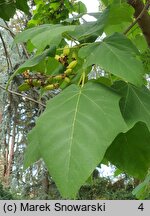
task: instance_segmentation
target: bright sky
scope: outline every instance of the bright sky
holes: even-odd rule
[[[98,9],[99,5],[99,0],[81,0],[86,6],[87,7],[87,11],[90,12],[98,12],[99,8]]]

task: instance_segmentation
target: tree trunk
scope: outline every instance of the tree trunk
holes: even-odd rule
[[[143,35],[144,35],[148,45],[150,48],[150,16],[148,12],[148,8],[150,7],[150,0],[147,0],[146,7],[145,6],[145,5],[142,0],[128,0],[128,4],[132,6],[133,7],[135,11],[134,16],[136,20],[137,18],[137,22],[143,33]],[[141,13],[142,13],[142,16],[139,18],[138,18]],[[142,12],[143,10],[143,14]]]

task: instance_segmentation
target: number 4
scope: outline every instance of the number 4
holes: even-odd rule
[[[138,208],[139,210],[143,211],[144,209],[143,203],[141,203]]]

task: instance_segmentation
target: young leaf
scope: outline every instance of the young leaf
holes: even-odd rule
[[[87,11],[87,9],[85,5],[82,1],[79,1],[73,5],[73,7],[74,11],[78,13],[79,14],[88,12]]]
[[[95,64],[99,65],[105,69],[103,70],[105,70],[123,79],[136,85],[142,85],[143,82],[142,77],[144,70],[141,61],[137,59],[136,55],[139,55],[138,51],[136,48],[129,39],[127,39],[124,35],[117,33],[115,33],[109,37],[107,37],[101,42],[94,43],[85,47],[81,48],[79,52],[79,57],[80,57],[86,60],[85,67]]]
[[[91,82],[86,84],[83,88],[80,88],[75,85],[69,87],[59,95],[49,101],[45,111],[37,121],[36,126],[33,131],[30,132],[29,137],[29,144],[30,154],[28,148],[25,158],[25,165],[26,167],[33,162],[32,155],[39,153],[33,151],[32,147],[39,146],[41,156],[44,160],[47,166],[49,171],[57,185],[63,197],[74,197],[80,187],[87,179],[95,168],[98,163],[102,160],[106,150],[118,133],[126,131],[127,128],[121,115],[119,107],[119,103],[120,97],[108,88],[96,83]]]
[[[149,192],[150,180],[150,175],[148,172],[148,174],[143,182],[138,185],[133,191],[132,194],[133,192],[133,196],[134,195],[139,199],[143,200],[147,198],[149,196]]]

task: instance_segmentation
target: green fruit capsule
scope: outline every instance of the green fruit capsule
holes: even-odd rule
[[[41,81],[39,80],[33,80],[32,83],[34,87],[40,87],[41,85]]]
[[[72,54],[72,59],[75,59],[73,60],[77,59],[77,55],[74,51]]]
[[[55,84],[46,85],[44,88],[44,90],[53,90],[59,88],[59,83],[53,83]]]
[[[47,80],[47,83],[51,83],[53,79],[52,75],[51,78],[50,76]]]
[[[46,86],[45,85],[44,90],[54,90],[55,88],[54,84],[51,84]]]
[[[68,56],[70,52],[69,46],[67,45],[66,45],[63,50],[63,54],[64,56]]]
[[[70,69],[72,68],[68,69],[65,71],[63,72],[67,75],[70,75],[72,73],[72,69]]]
[[[73,69],[77,64],[77,60],[75,60],[71,62],[67,67],[67,69]]]
[[[63,79],[63,76],[61,75],[57,75],[53,77],[53,80],[59,81]]]
[[[72,81],[67,77],[66,76],[64,80],[66,83],[70,83]]]
[[[65,77],[64,81],[61,83],[60,87],[61,89],[65,89],[69,84],[71,81],[68,77]]]
[[[58,62],[61,57],[58,55],[55,55],[55,58]]]

